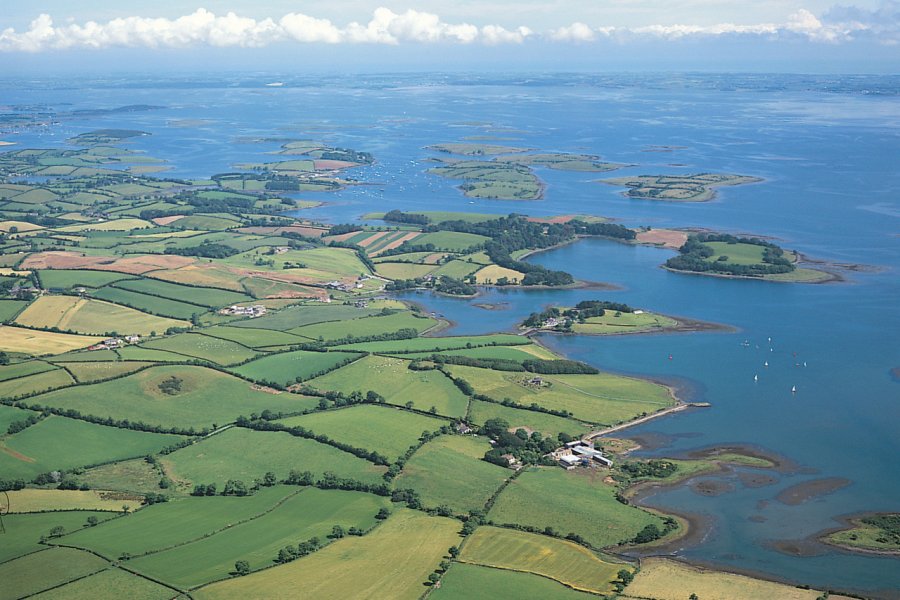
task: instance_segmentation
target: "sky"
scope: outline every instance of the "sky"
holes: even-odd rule
[[[156,0],[152,3],[123,0],[35,0],[27,2],[0,1],[0,74],[65,71],[256,70],[365,71],[451,70],[518,71],[572,70],[577,71],[751,71],[829,73],[900,73],[900,0],[852,0],[836,5],[833,0],[379,0],[207,0],[203,3],[174,0]]]

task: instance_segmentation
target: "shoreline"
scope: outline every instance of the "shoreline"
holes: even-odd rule
[[[551,329],[535,328],[525,328],[519,327],[520,334],[530,336],[534,334],[543,333],[564,336],[574,335],[579,336],[608,337],[643,335],[658,335],[682,333],[701,332],[740,333],[740,328],[725,324],[685,318],[657,313],[653,313],[675,320],[677,325],[669,327],[661,327],[653,329],[637,329],[633,331],[624,331],[597,333],[578,331],[559,331]]]
[[[842,544],[827,539],[831,534],[854,529],[859,525],[855,522],[864,518],[883,515],[896,514],[883,511],[865,511],[834,517],[841,525],[829,528],[808,536],[804,541],[813,542],[848,553],[880,556],[896,558],[900,556],[900,549],[895,550],[870,548]]]

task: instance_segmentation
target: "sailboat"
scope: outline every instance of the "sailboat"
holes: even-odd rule
[[[767,361],[765,362],[764,363],[764,367],[768,367],[769,365]]]
[[[792,386],[791,392],[794,393],[796,393],[797,389],[796,386]]]
[[[758,382],[758,375],[754,375],[754,382]]]

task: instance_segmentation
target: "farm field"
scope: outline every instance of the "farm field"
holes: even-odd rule
[[[505,278],[511,283],[518,283],[524,278],[524,274],[518,271],[502,267],[498,265],[489,265],[476,272],[476,282],[479,284],[493,284],[498,282],[501,278]]]
[[[491,447],[486,438],[452,435],[439,437],[422,446],[405,465],[402,474],[395,479],[395,487],[413,489],[419,492],[423,505],[430,508],[446,505],[459,515],[483,509],[485,504],[512,472],[506,469],[482,460],[483,456]]]
[[[410,403],[418,410],[427,411],[434,407],[438,415],[453,417],[461,417],[466,413],[467,399],[446,376],[437,371],[415,371],[408,369],[409,361],[387,357],[371,355],[323,376],[309,381],[308,385],[316,389],[340,391],[348,394],[354,391],[374,391],[385,397],[388,403],[399,405]]]
[[[67,351],[85,348],[98,342],[102,338],[96,337],[32,330],[19,327],[13,327],[0,325],[0,351],[17,352],[34,355],[46,355],[62,353]]]
[[[361,405],[342,409],[314,413],[280,420],[279,422],[289,427],[300,426],[317,434],[323,434],[333,439],[360,448],[377,451],[393,462],[411,446],[416,444],[424,431],[433,432],[448,424],[447,421],[385,406]]]
[[[251,348],[263,348],[273,346],[298,344],[304,342],[304,338],[273,329],[260,329],[241,326],[244,321],[240,321],[230,325],[204,328],[198,332],[203,335],[232,341]],[[250,322],[255,324],[256,319]]]
[[[454,376],[461,377],[473,386],[476,391],[499,401],[508,398],[525,405],[535,403],[546,408],[568,411],[576,418],[587,422],[612,425],[668,406],[674,402],[665,387],[651,382],[605,373],[593,375],[540,375],[541,384],[530,384],[535,375],[528,373],[513,373],[453,365],[448,367]]]
[[[232,369],[232,371],[241,377],[255,381],[273,382],[283,386],[288,386],[300,381],[305,380],[331,370],[343,362],[355,360],[363,354],[348,352],[316,352],[299,350],[290,352],[281,353],[256,359]]]
[[[40,392],[46,390],[60,388],[73,384],[74,381],[67,372],[61,369],[57,369],[15,379],[10,379],[0,382],[0,398],[15,398]]]
[[[96,362],[71,362],[61,363],[64,367],[75,379],[79,383],[91,383],[127,375],[152,364],[151,362],[129,361],[109,362],[100,361]]]
[[[15,421],[20,421],[37,414],[33,411],[22,409],[16,407],[0,404],[0,432],[6,432],[10,424]]]
[[[78,510],[105,511],[121,513],[123,506],[128,506],[131,511],[140,507],[140,496],[94,490],[83,491],[79,490],[37,489],[22,489],[8,492],[11,513],[28,513],[46,511],[59,511]]]
[[[137,457],[156,452],[183,439],[181,436],[140,432],[99,425],[57,416],[50,416],[36,424],[0,442],[0,471],[9,479],[21,478],[29,480],[40,473],[89,465],[114,460]],[[65,445],[57,444],[53,440],[67,440]]]
[[[229,326],[233,327],[261,329],[281,332],[301,326],[324,322],[339,321],[358,318],[378,314],[381,310],[371,309],[362,309],[346,305],[329,305],[315,304],[289,307],[254,319],[238,321]]]
[[[170,600],[177,592],[147,579],[117,568],[112,568],[69,583],[61,587],[48,590],[32,597],[37,600],[116,600],[122,598],[132,598],[144,600]]]
[[[255,595],[275,599],[296,597],[296,590],[301,589],[311,598],[390,598],[394,600],[417,600],[423,591],[422,583],[437,566],[449,547],[458,544],[458,522],[446,518],[432,517],[401,508],[395,512],[389,519],[366,536],[345,538],[305,558],[259,573],[210,585],[192,594],[199,600],[222,600],[241,599]]]
[[[548,578],[532,574],[485,567],[463,563],[456,563],[442,578],[442,585],[428,597],[433,600],[470,600],[474,598],[516,598],[520,600],[594,600],[598,596],[573,590]]]
[[[290,495],[297,493],[300,489],[277,486],[258,490],[256,494],[246,497],[223,496],[205,497],[192,497],[146,507],[126,517],[110,520],[95,527],[85,528],[64,537],[61,542],[69,546],[87,549],[114,560],[126,553],[133,557],[183,544],[259,516],[271,510]]]
[[[337,348],[388,354],[403,352],[431,352],[449,349],[462,349],[470,347],[515,345],[527,345],[531,342],[522,336],[510,334],[495,334],[480,336],[456,336],[425,338],[417,338],[406,340],[362,342],[338,345]]]
[[[418,317],[409,311],[403,311],[383,316],[373,316],[364,318],[325,323],[320,323],[293,328],[288,332],[315,340],[321,337],[327,340],[337,340],[346,338],[350,336],[358,338],[397,332],[402,329],[414,329],[421,333],[435,326],[437,322],[433,319],[425,317]]]
[[[291,496],[270,512],[251,520],[181,546],[133,560],[127,564],[130,568],[181,588],[191,588],[216,580],[228,578],[236,560],[247,560],[252,570],[272,566],[281,548],[316,536],[324,541],[335,525],[340,525],[346,530],[352,527],[365,530],[377,523],[375,515],[382,508],[389,508],[390,501],[384,498],[359,492],[306,488]]]
[[[382,262],[377,264],[377,270],[378,274],[389,279],[401,280],[406,279],[413,279],[423,277],[435,271],[436,266],[428,264],[417,264],[401,262]]]
[[[116,283],[114,287],[199,305],[214,308],[251,301],[254,299],[248,295],[226,290],[209,287],[190,286],[153,279],[134,279]]]
[[[270,471],[283,480],[292,470],[312,472],[317,478],[326,472],[333,472],[339,476],[371,483],[380,483],[385,469],[334,447],[281,432],[259,432],[241,428],[232,428],[168,455],[162,459],[168,475],[176,481],[187,484],[200,483],[217,483],[220,490],[228,479],[238,479],[249,483]]]
[[[142,494],[159,492],[161,476],[157,468],[150,464],[143,458],[138,458],[103,465],[87,469],[78,477],[79,481],[83,482],[93,489],[119,490],[128,493]]]
[[[812,590],[806,590],[783,584],[755,579],[746,576],[697,568],[664,558],[647,558],[642,560],[642,565],[634,580],[626,589],[626,598],[656,598],[660,600],[680,600],[693,593],[705,600],[755,600],[761,598],[777,598],[781,600],[816,600],[822,593]],[[837,595],[828,596],[837,600],[845,597]]]
[[[622,334],[657,331],[674,328],[678,325],[678,321],[670,317],[649,312],[631,313],[617,313],[608,310],[603,316],[587,318],[585,323],[574,322],[572,329],[575,333],[590,334]]]
[[[171,327],[184,327],[190,324],[186,322],[152,315],[134,309],[97,300],[79,298],[71,296],[42,296],[36,300],[16,318],[16,323],[29,327],[52,327],[84,334],[103,334],[114,331],[131,334],[135,333],[145,335],[153,331],[162,332]]]
[[[0,323],[6,323],[12,321],[18,313],[28,305],[27,301],[3,299],[0,302]]]
[[[588,542],[598,548],[610,546],[633,538],[645,525],[654,524],[661,528],[663,520],[640,509],[622,504],[615,499],[616,488],[612,485],[604,483],[605,472],[591,469],[580,471],[566,471],[557,467],[532,467],[509,485],[499,496],[488,517],[497,524],[516,523],[542,528],[550,527],[563,535],[576,531]]]
[[[250,389],[249,384],[229,375],[208,368],[192,366],[157,366],[126,377],[102,383],[74,387],[36,397],[33,402],[52,407],[77,410],[84,414],[136,421],[167,427],[203,429],[230,422],[239,416],[268,409],[275,411],[295,412],[314,407],[317,402],[312,399],[293,394],[271,394]],[[176,386],[168,387],[167,382],[178,382]]]
[[[35,374],[55,369],[55,366],[41,360],[30,360],[27,361],[0,366],[0,382]]]
[[[6,531],[3,535],[3,543],[0,547],[0,564],[15,558],[47,547],[39,543],[41,536],[49,536],[51,530],[56,527],[62,527],[65,532],[77,531],[86,525],[87,517],[96,517],[100,522],[113,517],[110,512],[80,511],[37,513],[26,513],[3,515],[3,521]]]
[[[196,305],[128,290],[113,286],[107,286],[91,292],[92,297],[129,307],[155,315],[180,319],[191,319],[193,315],[200,315],[207,311],[206,307]],[[165,328],[161,329],[157,328],[158,333],[164,332]],[[145,330],[138,333],[147,333]],[[177,325],[168,325],[168,327]]]
[[[225,366],[250,360],[259,354],[240,344],[226,340],[194,333],[183,333],[143,343],[140,347],[166,351],[183,355],[185,361],[193,357],[216,363]]]
[[[102,287],[110,283],[127,279],[132,279],[134,276],[128,274],[105,271],[97,271],[82,269],[76,270],[55,269],[38,271],[38,274],[43,285],[49,288],[69,289],[80,286],[91,288],[97,288]]]
[[[409,358],[427,357],[437,354],[451,356],[463,356],[473,358],[498,359],[509,360],[521,362],[526,360],[543,359],[551,360],[559,358],[547,350],[535,344],[525,344],[516,346],[489,346],[448,350],[435,352],[426,352],[407,354],[397,354]]]
[[[415,245],[424,245],[433,244],[437,250],[460,251],[464,251],[474,246],[478,246],[486,242],[489,238],[481,235],[457,232],[443,231],[423,234],[415,240]]]
[[[467,540],[460,558],[464,562],[504,569],[534,573],[557,581],[577,590],[600,594],[613,592],[611,582],[617,579],[619,569],[633,570],[620,563],[613,563],[601,559],[589,550],[575,543],[532,533],[486,526],[482,526]]]
[[[99,571],[109,566],[107,561],[87,552],[69,548],[52,548],[18,558],[12,561],[0,564],[0,581],[3,581],[3,598],[21,598]]]

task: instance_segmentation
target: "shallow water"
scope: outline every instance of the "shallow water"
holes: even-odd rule
[[[684,488],[652,497],[654,505],[708,514],[716,525],[702,544],[679,553],[697,560],[745,568],[816,586],[870,590],[900,589],[897,559],[857,556],[831,550],[820,556],[800,558],[773,551],[771,541],[802,538],[833,525],[835,516],[863,510],[900,510],[900,384],[888,372],[900,364],[900,277],[900,201],[898,77],[795,78],[751,76],[547,76],[504,78],[422,75],[316,79],[281,75],[169,80],[125,78],[96,81],[5,81],[4,104],[49,103],[61,110],[145,103],[166,106],[160,110],[66,121],[48,130],[0,136],[25,146],[56,146],[72,135],[103,127],[128,127],[152,132],[129,145],[170,161],[170,176],[197,178],[231,170],[232,163],[270,160],[279,143],[235,143],[242,137],[320,138],[331,144],[373,152],[378,164],[347,173],[368,183],[333,194],[303,194],[298,197],[328,201],[326,206],[297,214],[333,222],[355,220],[368,211],[431,209],[545,215],[583,212],[613,217],[631,225],[690,226],[774,236],[784,245],[820,259],[878,266],[880,273],[846,273],[849,283],[820,285],[782,284],[673,274],[658,268],[672,251],[590,239],[532,257],[533,262],[570,271],[578,278],[617,284],[621,290],[489,290],[473,303],[506,303],[502,310],[483,310],[470,301],[413,293],[403,294],[457,322],[451,333],[481,333],[509,328],[540,306],[602,297],[669,314],[732,325],[740,331],[605,338],[543,335],[541,341],[561,353],[615,371],[689,382],[691,399],[712,402],[713,408],[689,411],[635,428],[632,433],[657,432],[671,437],[657,455],[724,443],[749,443],[786,455],[810,471],[781,477],[774,485],[755,488],[735,484],[732,492],[705,497]],[[611,161],[638,165],[611,174],[730,172],[764,177],[765,183],[723,189],[716,201],[700,204],[670,204],[626,199],[617,188],[592,182],[607,175],[538,170],[549,186],[540,202],[468,201],[453,187],[458,183],[426,174],[427,145],[487,133],[465,121],[489,122],[515,130],[487,132],[516,139],[496,143],[558,151],[596,153]],[[780,490],[805,479],[844,476],[852,485],[794,507],[773,500]],[[169,126],[169,120],[208,119],[197,127]],[[649,145],[685,146],[672,152],[644,152]],[[283,88],[266,89],[264,83],[285,80]]]

